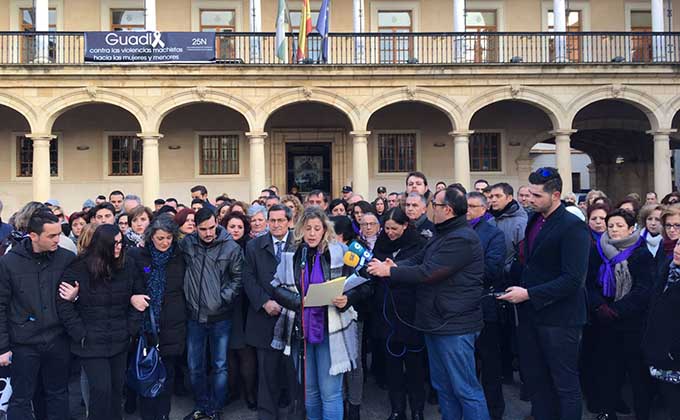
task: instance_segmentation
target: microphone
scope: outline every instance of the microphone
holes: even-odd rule
[[[360,257],[356,254],[355,254],[348,250],[344,253],[343,260],[344,264],[350,267],[355,268],[359,265],[360,261]]]
[[[301,254],[301,268],[303,268],[303,270],[306,266],[308,253],[308,246],[307,244],[303,242]]]
[[[369,249],[359,242],[355,240],[350,243],[348,250],[342,260],[349,266],[355,268],[356,271],[358,271],[362,268],[369,262],[373,259],[373,253]]]

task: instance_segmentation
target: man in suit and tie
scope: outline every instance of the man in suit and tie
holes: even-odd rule
[[[279,404],[283,388],[287,388],[293,395],[296,388],[293,361],[282,352],[271,347],[275,325],[282,308],[273,299],[272,281],[283,252],[292,252],[294,247],[293,233],[287,229],[292,216],[291,210],[283,204],[272,205],[268,212],[269,233],[254,239],[247,244],[243,274],[243,285],[250,302],[248,310],[246,329],[246,342],[257,349],[258,363],[258,416],[260,420],[279,420]]]
[[[530,175],[531,206],[535,211],[527,225],[523,250],[524,261],[517,264],[513,272],[519,273],[519,286],[511,287],[499,298],[519,305],[518,346],[523,375],[531,397],[533,417],[537,420],[581,420],[582,406],[578,370],[578,355],[582,328],[586,321],[586,299],[585,280],[589,255],[589,235],[586,225],[561,205],[562,180],[556,168],[541,168]]]

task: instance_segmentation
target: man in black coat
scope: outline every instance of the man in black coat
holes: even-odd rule
[[[375,260],[369,264],[368,273],[377,277],[390,277],[390,284],[406,284],[417,285],[415,326],[424,333],[429,359],[432,384],[438,393],[442,419],[488,419],[489,415],[483,391],[476,377],[474,354],[475,340],[483,326],[481,301],[484,272],[484,257],[479,238],[466,221],[467,201],[464,193],[458,188],[450,187],[436,193],[432,202],[436,233],[418,254],[408,259],[395,262],[388,258],[383,263]]]
[[[0,258],[0,366],[10,366],[13,392],[7,412],[8,420],[23,420],[33,418],[32,401],[38,381],[42,382],[46,396],[47,418],[69,420],[68,385],[70,354],[69,341],[57,313],[57,292],[64,269],[76,258],[74,254],[58,246],[61,230],[59,220],[46,208],[37,212],[31,217],[28,227],[29,236],[10,250],[8,254]]]
[[[260,420],[279,420],[279,404],[283,388],[287,388],[293,393],[297,389],[292,358],[284,356],[283,352],[271,347],[275,325],[282,308],[273,298],[273,288],[271,284],[279,261],[283,252],[294,252],[293,232],[288,230],[288,225],[292,217],[292,211],[287,207],[281,204],[270,207],[268,214],[269,233],[251,240],[246,247],[243,275],[243,286],[250,302],[248,310],[246,329],[246,343],[257,348],[258,362],[258,416]]]
[[[486,217],[487,200],[483,193],[471,192],[467,194],[468,206],[467,218],[470,224],[478,235],[484,252],[484,294],[482,298],[482,308],[484,320],[484,327],[476,343],[477,351],[481,364],[481,374],[482,384],[491,420],[502,420],[505,408],[502,387],[502,357],[501,342],[503,326],[501,322],[504,318],[499,313],[500,302],[495,301],[493,293],[505,290],[504,279],[504,271],[506,255],[506,244],[504,234],[500,229],[488,222]]]
[[[536,420],[570,420],[581,419],[582,409],[578,369],[578,356],[582,328],[586,321],[586,295],[585,282],[589,257],[590,239],[586,225],[574,215],[566,211],[561,202],[562,179],[555,168],[541,168],[530,175],[531,205],[535,212],[527,226],[523,250],[523,262],[514,265],[513,272],[518,273],[519,286],[507,288],[507,293],[498,298],[519,305],[518,345],[523,375],[532,401],[533,414]]]

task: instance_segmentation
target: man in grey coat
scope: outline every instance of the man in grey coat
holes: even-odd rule
[[[195,409],[183,419],[188,420],[199,420],[204,419],[219,420],[227,395],[227,355],[234,302],[241,291],[242,283],[243,254],[241,248],[222,227],[217,225],[215,217],[210,209],[204,207],[195,214],[196,232],[186,237],[180,244],[186,263],[184,291],[188,308],[189,320],[187,326],[187,351],[189,372],[195,400]],[[206,373],[206,344],[210,344],[212,381],[209,385]]]
[[[494,185],[490,187],[490,203],[491,207],[490,212],[494,217],[497,227],[504,233],[506,246],[505,270],[506,274],[510,269],[512,263],[518,252],[520,243],[524,238],[528,217],[526,212],[513,197],[514,193],[512,186],[502,182]]]

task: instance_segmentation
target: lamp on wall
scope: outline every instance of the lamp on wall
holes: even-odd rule
[[[86,151],[90,149],[90,147],[86,145],[80,145],[82,146],[78,146],[77,145],[76,150],[81,151]]]
[[[169,145],[168,148],[170,150],[177,150],[181,149],[181,146],[179,145]]]
[[[441,148],[446,147],[446,144],[444,143],[434,143],[433,146],[437,148]]]

